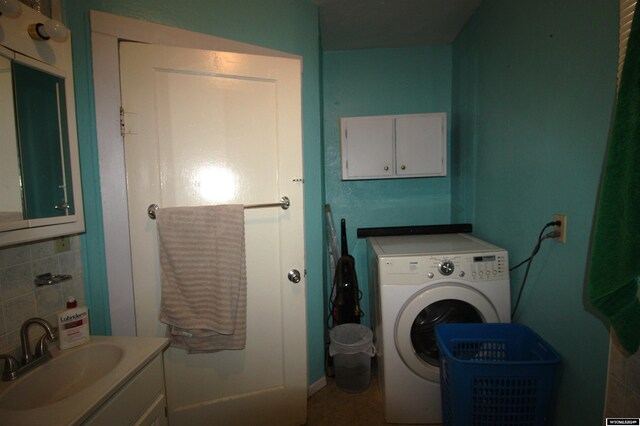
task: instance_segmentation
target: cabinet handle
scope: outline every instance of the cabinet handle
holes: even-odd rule
[[[389,167],[388,166],[384,166],[384,170],[387,171],[389,170]]]
[[[403,164],[401,167],[402,170],[405,170],[406,168],[405,164],[404,166]]]

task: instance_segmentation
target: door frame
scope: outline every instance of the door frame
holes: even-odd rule
[[[106,267],[112,335],[135,336],[136,330],[131,255],[129,239],[118,237],[124,233],[129,236],[125,165],[123,139],[120,132],[120,92],[118,44],[120,40],[159,44],[198,49],[215,50],[289,58],[302,60],[301,56],[209,35],[92,10],[90,14],[91,42],[99,166]]]

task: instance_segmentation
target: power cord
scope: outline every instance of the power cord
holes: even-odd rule
[[[518,294],[516,302],[511,314],[512,319],[514,317],[520,302],[523,293],[533,259],[536,256],[540,249],[542,241],[549,238],[555,238],[560,235],[559,231],[554,231],[544,234],[544,231],[551,226],[561,226],[561,221],[553,221],[546,224],[542,229],[539,234],[537,242],[530,256],[516,265],[510,268],[509,271],[512,271],[527,263],[527,266],[525,272]]]

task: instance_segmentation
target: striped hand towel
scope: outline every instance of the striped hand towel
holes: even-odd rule
[[[161,294],[160,321],[167,324],[171,345],[185,349],[192,353],[213,352],[229,349],[244,349],[246,339],[246,306],[247,300],[244,221],[244,210],[242,205],[218,205],[220,206],[174,207],[160,209],[157,213],[158,242],[161,271]]]

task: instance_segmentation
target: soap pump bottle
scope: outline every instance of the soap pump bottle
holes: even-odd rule
[[[59,344],[60,349],[66,349],[80,345],[89,341],[89,326],[88,309],[85,307],[79,307],[75,298],[70,297],[66,304],[66,310],[64,310],[57,315],[58,322]]]

